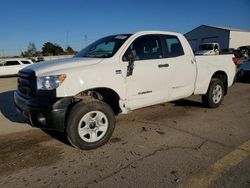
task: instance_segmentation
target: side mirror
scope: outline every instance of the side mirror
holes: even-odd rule
[[[127,77],[132,75],[133,73],[134,66],[134,62],[135,58],[132,52],[129,52],[124,55],[124,56],[126,60],[127,62],[128,60],[127,73]]]
[[[132,52],[126,52],[123,57],[123,61],[134,61],[134,56]]]
[[[134,56],[132,52],[131,52],[127,54],[127,57],[128,61],[134,61]]]

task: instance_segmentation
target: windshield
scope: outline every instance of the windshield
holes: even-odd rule
[[[131,35],[132,34],[125,34],[121,35],[115,35],[102,38],[91,44],[82,50],[77,54],[76,53],[75,57],[80,57],[99,58],[108,58],[113,56],[119,49],[122,45]]]
[[[214,48],[214,44],[204,44],[200,45],[200,50],[213,50]]]

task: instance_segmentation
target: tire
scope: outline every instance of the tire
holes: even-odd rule
[[[82,101],[76,104],[72,108],[69,113],[69,118],[68,116],[66,131],[67,137],[70,143],[75,147],[81,149],[87,150],[96,148],[101,146],[108,142],[114,130],[115,126],[115,116],[113,111],[110,106],[105,103],[101,101],[96,100],[92,100],[87,102]]]
[[[222,103],[224,96],[225,92],[225,88],[223,82],[221,80],[217,79],[212,79],[209,86],[208,90],[206,94],[202,96],[202,101],[204,105],[210,108],[217,108]]]

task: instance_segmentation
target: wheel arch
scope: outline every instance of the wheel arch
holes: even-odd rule
[[[217,79],[221,80],[224,86],[225,92],[225,96],[227,94],[228,88],[228,78],[227,74],[223,71],[217,71],[212,75],[211,80],[213,79]]]
[[[121,111],[119,104],[120,97],[118,93],[112,89],[111,88],[101,87],[96,87],[98,88],[93,88],[85,90],[79,93],[73,97],[74,99],[83,100],[95,99],[100,100],[108,104],[112,109],[115,115],[119,114]]]

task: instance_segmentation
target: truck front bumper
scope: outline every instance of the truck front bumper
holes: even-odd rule
[[[40,98],[26,98],[21,95],[17,90],[14,94],[14,100],[17,111],[22,114],[22,116],[27,123],[34,127],[38,127],[44,129],[51,129],[55,130],[64,131],[65,129],[65,118],[67,111],[68,107],[71,103],[72,101],[72,97],[60,98],[48,99],[44,100],[39,97]]]

